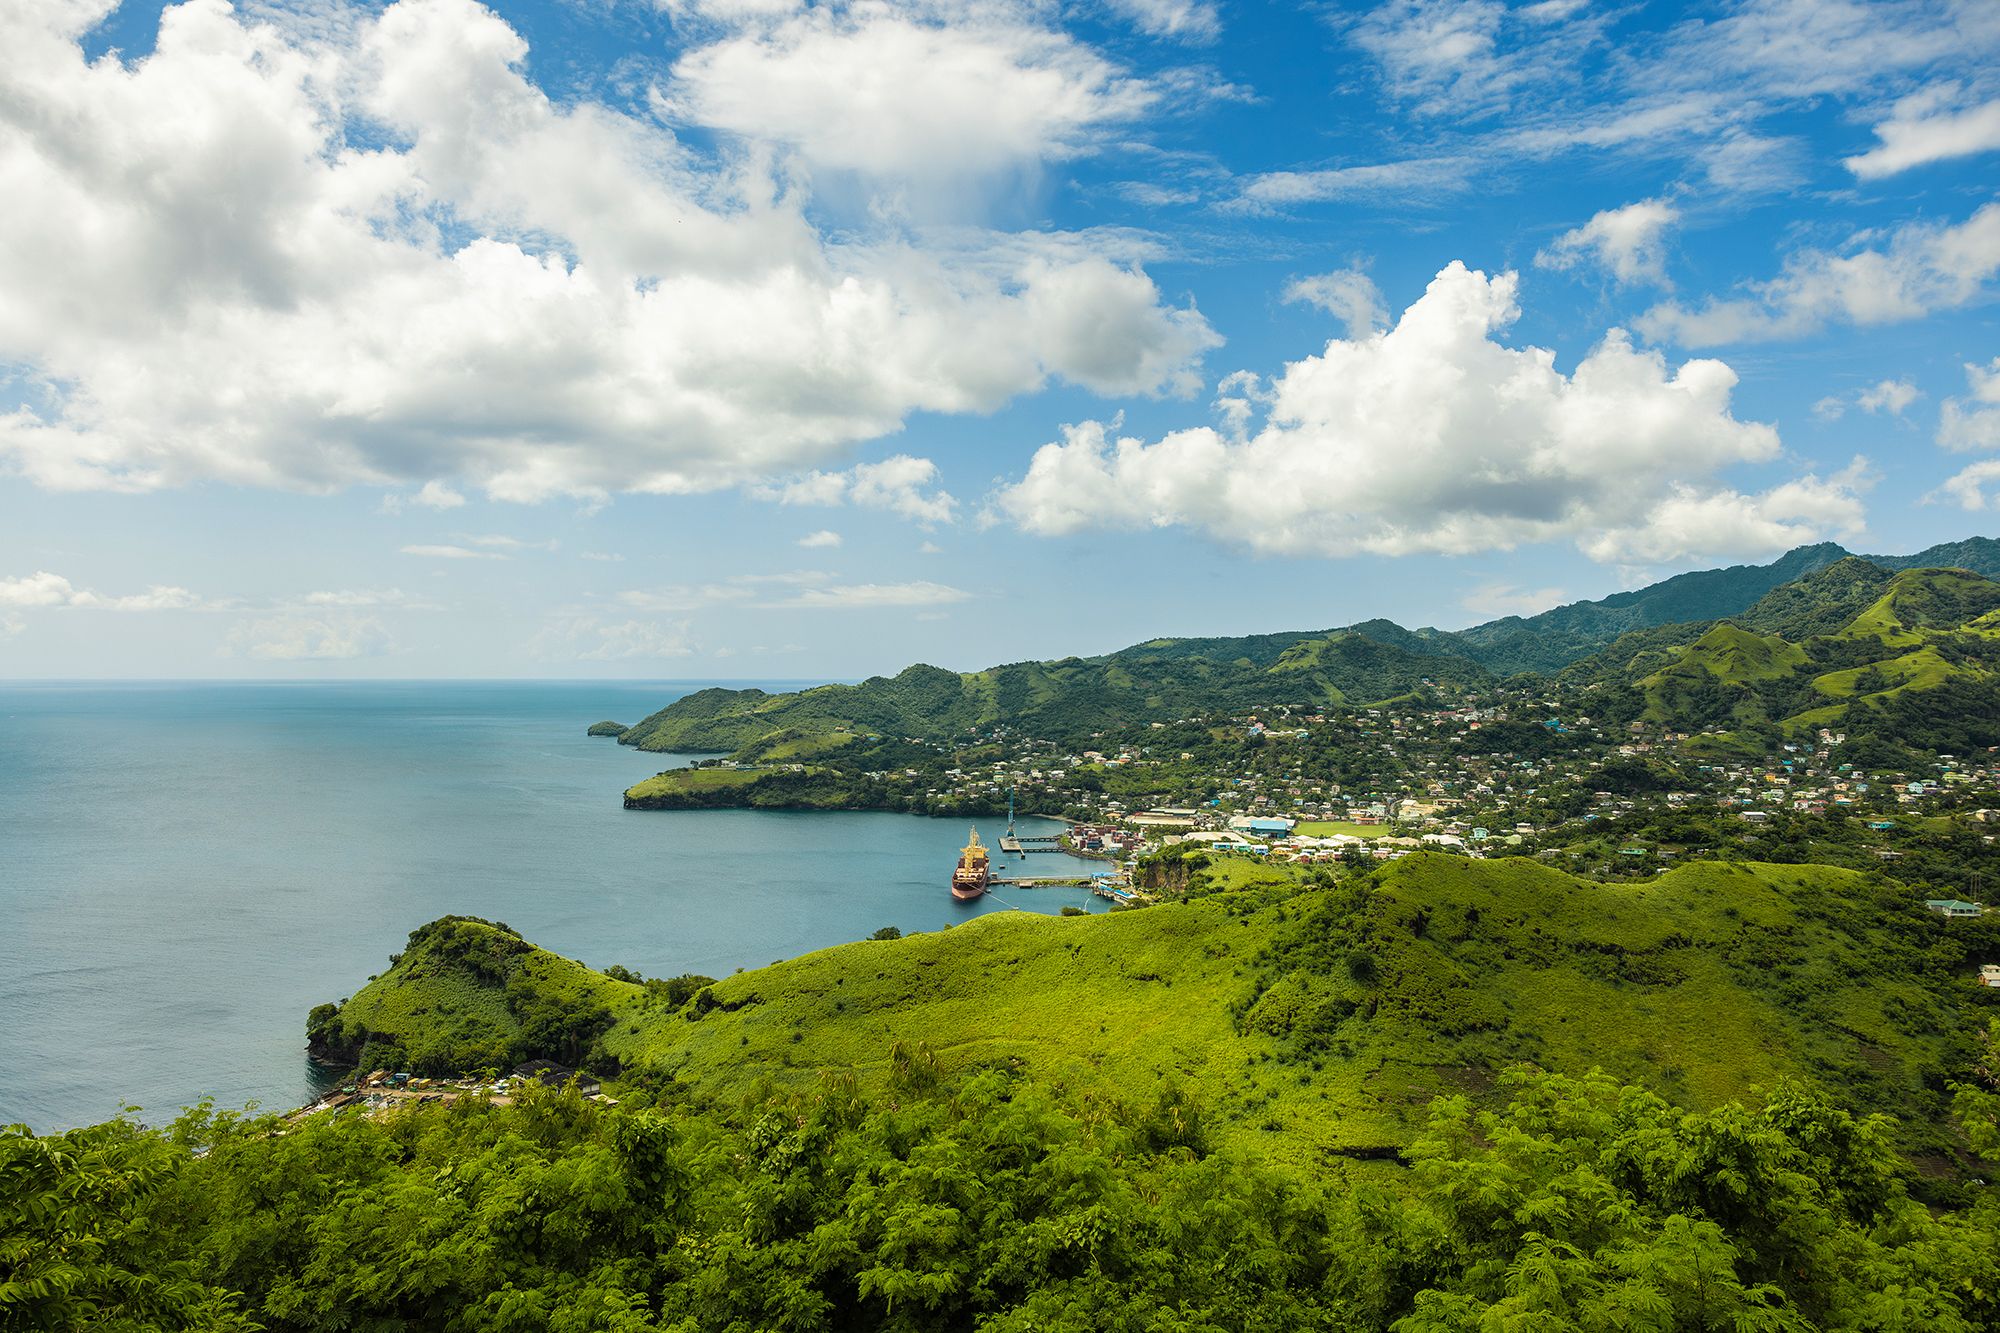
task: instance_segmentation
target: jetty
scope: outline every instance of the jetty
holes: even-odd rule
[[[1048,853],[1060,853],[1066,851],[1058,835],[1022,835],[1017,832],[1015,817],[1014,792],[1010,786],[1008,800],[1008,820],[1006,830],[999,840],[998,849],[1004,854],[1026,855],[1031,852]]]
[[[1065,851],[1058,836],[1019,835],[1011,831],[1000,838],[998,846],[1003,853],[1026,854],[1032,852],[1047,852],[1052,853]]]

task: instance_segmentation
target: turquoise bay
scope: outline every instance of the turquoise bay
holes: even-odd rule
[[[385,964],[413,927],[447,912],[501,919],[540,944],[599,966],[619,963],[652,975],[725,974],[867,935],[880,926],[933,930],[980,912],[1092,905],[1082,890],[1003,890],[972,906],[952,903],[945,885],[966,829],[955,822],[874,813],[625,812],[618,797],[629,783],[683,761],[585,737],[585,726],[604,717],[632,722],[697,684],[428,683],[0,685],[0,1120],[47,1130],[104,1118],[131,1102],[153,1123],[205,1095],[223,1106],[290,1107],[310,1093],[301,1029],[311,1005],[344,997]]]

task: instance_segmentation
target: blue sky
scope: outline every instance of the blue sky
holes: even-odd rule
[[[1097,652],[1153,636],[1321,627],[1377,616],[1450,628],[1826,539],[1885,553],[1988,532],[2000,483],[2000,6],[1972,0],[1734,0],[1704,5],[1416,0],[1303,8],[1183,0],[799,5],[782,0],[184,4],[19,0],[0,13],[0,195],[0,300],[0,676],[566,676],[798,679]]]

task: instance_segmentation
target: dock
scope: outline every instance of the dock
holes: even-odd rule
[[[1030,888],[1063,886],[1088,887],[1094,882],[1090,877],[1073,875],[1039,876],[996,876],[989,880],[990,886],[1002,886]]]
[[[1004,853],[1023,854],[1034,852],[1056,853],[1064,850],[1058,836],[1023,836],[1010,832],[1001,837],[998,844],[999,850]]]

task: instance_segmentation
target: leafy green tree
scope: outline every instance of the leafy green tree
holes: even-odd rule
[[[1990,1020],[1982,1044],[1982,1054],[1971,1081],[1954,1085],[1953,1109],[1974,1152],[1991,1160],[2000,1161],[2000,1020]]]
[[[1904,1196],[1881,1118],[1857,1119],[1813,1091],[1785,1084],[1758,1110],[1734,1104],[1695,1114],[1603,1076],[1510,1075],[1514,1096],[1504,1109],[1479,1112],[1462,1096],[1435,1103],[1427,1132],[1408,1150],[1413,1185],[1407,1196],[1363,1195],[1344,1213],[1336,1249],[1334,1289],[1397,1333],[1526,1328],[1720,1330],[1899,1329],[1972,1330],[1991,1326],[2000,1279],[2000,1255],[1990,1247],[1992,1218],[1936,1218]]]
[[[0,1330],[209,1330],[250,1330],[258,1327],[239,1307],[237,1295],[204,1281],[198,1256],[172,1248],[152,1223],[148,1209],[189,1160],[168,1141],[122,1120],[39,1138],[21,1124],[0,1128]]]

